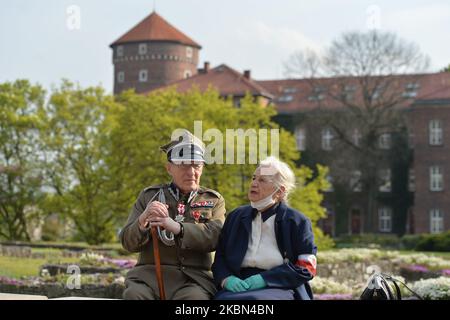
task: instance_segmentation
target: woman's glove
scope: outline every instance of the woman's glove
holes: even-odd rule
[[[230,276],[226,279],[225,283],[224,288],[229,291],[234,292],[240,292],[247,291],[249,287],[249,286],[245,281],[240,279],[240,278],[234,276]]]
[[[256,274],[256,275],[251,276],[244,280],[244,281],[248,286],[248,290],[256,290],[265,288],[267,285],[265,281],[261,275],[260,274]]]

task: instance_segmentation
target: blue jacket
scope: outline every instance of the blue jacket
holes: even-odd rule
[[[309,300],[313,298],[312,292],[308,282],[315,276],[315,256],[317,252],[310,220],[297,211],[288,207],[283,201],[276,209],[275,224],[275,233],[278,247],[285,261],[283,264],[262,272],[261,275],[266,282],[268,287],[274,288],[293,289],[295,293],[295,298],[301,300]],[[241,265],[248,248],[248,244],[251,233],[253,210],[252,206],[246,205],[236,209],[229,214],[222,229],[218,244],[212,269],[216,286],[221,289],[221,281],[231,275],[240,276]],[[307,262],[308,258],[312,263]]]

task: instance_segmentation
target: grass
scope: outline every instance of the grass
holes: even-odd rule
[[[39,276],[40,267],[45,264],[50,263],[56,262],[61,263],[75,263],[80,259],[76,258],[61,258],[56,261],[53,261],[54,259],[45,258],[41,259],[12,257],[6,256],[0,256],[0,276],[5,276],[7,277],[19,279],[23,276]]]

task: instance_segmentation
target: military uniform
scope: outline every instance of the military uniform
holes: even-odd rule
[[[140,252],[136,266],[128,272],[125,284],[127,288],[124,293],[124,299],[159,299],[159,292],[154,263],[153,245],[150,230],[140,230],[138,217],[144,212],[149,202],[153,201],[160,190],[164,193],[165,202],[168,206],[169,217],[179,222],[180,212],[183,217],[181,223],[183,232],[175,236],[175,245],[168,245],[158,240],[164,285],[167,299],[211,299],[216,291],[212,278],[211,268],[212,258],[211,254],[215,249],[225,218],[225,202],[223,197],[214,190],[202,187],[183,198],[180,192],[175,185],[173,183],[153,186],[143,189],[134,205],[125,227],[120,231],[120,239],[124,248],[131,252]]]

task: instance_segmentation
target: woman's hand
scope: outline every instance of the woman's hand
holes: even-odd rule
[[[260,274],[256,274],[256,275],[251,276],[244,280],[245,282],[248,286],[249,287],[248,290],[257,290],[265,288],[267,285],[265,281],[261,275]]]
[[[247,283],[239,278],[234,276],[228,276],[230,277],[226,278],[224,288],[229,291],[236,293],[236,292],[240,292],[247,291],[249,287]]]

